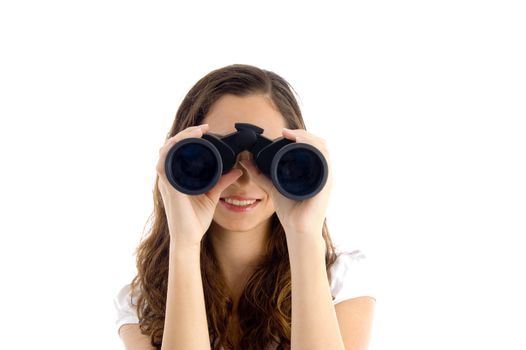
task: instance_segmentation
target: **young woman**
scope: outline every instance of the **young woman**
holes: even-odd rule
[[[235,64],[210,72],[191,88],[179,108],[164,145],[160,150],[155,187],[153,221],[149,234],[136,250],[138,273],[129,285],[124,286],[115,298],[118,331],[126,349],[185,349],[324,349],[366,349],[369,342],[375,299],[370,290],[360,251],[337,253],[330,237],[325,218],[332,183],[331,170],[326,184],[318,194],[306,200],[297,201],[289,199],[277,191],[271,180],[259,171],[248,150],[239,154],[234,168],[223,176],[209,192],[194,196],[186,195],[176,190],[167,180],[164,167],[166,156],[171,147],[179,141],[191,137],[201,137],[207,132],[223,136],[235,131],[236,122],[255,124],[264,130],[263,136],[271,140],[281,137],[309,144],[321,151],[330,166],[329,154],[324,139],[307,132],[300,109],[288,83],[275,73],[247,65]]]

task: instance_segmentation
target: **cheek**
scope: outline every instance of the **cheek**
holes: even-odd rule
[[[271,213],[273,213],[275,210],[272,200],[270,200],[267,196],[267,199],[265,201],[265,211]]]

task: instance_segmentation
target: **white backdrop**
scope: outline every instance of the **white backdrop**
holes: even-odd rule
[[[240,1],[182,3],[107,1],[5,1],[0,4],[0,194],[1,207],[0,266],[2,275],[0,331],[2,348],[33,349],[120,349],[112,300],[119,288],[136,274],[134,252],[153,207],[152,197],[158,153],[183,96],[196,81],[211,70],[233,63],[252,64],[281,74],[298,92],[308,130],[327,139],[333,163],[334,183],[328,215],[329,227],[336,245],[362,250],[374,267],[377,303],[370,349],[525,349],[526,312],[523,241],[526,230],[526,140],[525,12],[520,1],[376,1],[305,3],[264,2],[253,5]]]

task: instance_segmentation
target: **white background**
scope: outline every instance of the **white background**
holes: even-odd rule
[[[282,75],[298,92],[308,130],[328,140],[335,180],[327,219],[335,244],[364,252],[373,266],[377,303],[370,349],[525,349],[526,305],[524,238],[526,231],[526,129],[524,125],[526,114],[526,14],[520,1],[454,1],[372,1],[305,3],[224,1],[185,3],[122,1],[3,1],[0,6],[0,188],[1,348],[34,349],[120,349],[112,300],[119,288],[136,274],[134,252],[153,207],[152,197],[158,153],[184,94],[200,78],[212,70],[233,63],[249,63]]]

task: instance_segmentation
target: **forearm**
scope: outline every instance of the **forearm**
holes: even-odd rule
[[[169,271],[164,329],[162,345],[162,350],[191,350],[210,349],[210,344],[200,267],[200,252],[199,247],[192,248],[178,247],[172,240],[170,244]]]
[[[303,239],[307,235],[295,234],[288,234],[287,239],[291,271],[291,296],[292,300],[291,331],[291,350],[299,350],[324,350],[329,349],[333,350],[344,349],[344,345],[332,299],[330,287],[327,277],[325,259],[325,244],[321,236],[319,240]]]

